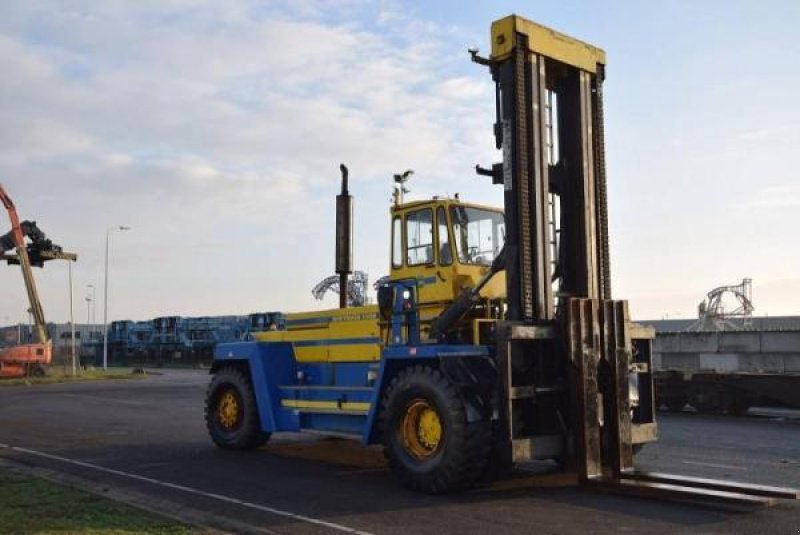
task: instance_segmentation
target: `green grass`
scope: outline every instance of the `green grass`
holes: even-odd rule
[[[44,535],[49,534],[113,535],[142,534],[191,535],[204,533],[202,530],[82,491],[42,479],[20,474],[0,468],[0,533],[25,535],[30,534]]]
[[[11,378],[0,378],[0,387],[5,386],[60,383],[80,381],[110,380],[115,379],[132,379],[146,377],[144,374],[134,374],[130,368],[116,368],[105,371],[101,369],[84,370],[80,370],[77,375],[73,376],[71,370],[65,370],[62,366],[48,368],[45,376],[39,377]]]

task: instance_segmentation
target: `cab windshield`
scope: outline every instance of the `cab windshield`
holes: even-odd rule
[[[464,264],[470,264],[489,265],[499,253],[505,241],[505,228],[504,217],[502,213],[493,211],[463,206],[451,206],[450,212],[454,237],[459,261]]]

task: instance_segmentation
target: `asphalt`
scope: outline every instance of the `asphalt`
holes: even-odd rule
[[[266,447],[248,453],[217,450],[207,437],[203,421],[203,398],[208,376],[201,371],[181,370],[137,380],[30,386],[0,386],[0,461],[9,466],[22,467],[176,517],[229,532],[296,534],[357,532],[379,534],[496,534],[651,533],[756,533],[795,534],[800,532],[800,503],[790,501],[771,508],[741,509],[658,501],[582,490],[548,463],[523,468],[510,478],[460,494],[428,497],[407,491],[391,479],[378,448],[366,448],[353,441],[304,435],[275,436]],[[774,413],[761,410],[756,415],[740,418],[691,414],[661,414],[660,423],[661,441],[646,447],[636,460],[642,469],[800,488],[800,415],[792,412]]]

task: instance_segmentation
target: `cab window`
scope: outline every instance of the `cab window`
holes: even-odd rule
[[[437,228],[439,244],[439,264],[443,266],[451,265],[453,260],[452,248],[445,211],[443,207],[439,207],[437,210]]]
[[[402,246],[402,225],[401,220],[398,216],[393,219],[392,230],[392,266],[397,268],[402,266],[402,255],[403,251]]]
[[[466,264],[472,264],[489,265],[499,253],[505,241],[505,226],[503,214],[498,212],[463,206],[453,206],[450,213],[453,224],[453,231],[459,262]]]
[[[406,227],[407,265],[411,266],[427,264],[432,264],[434,261],[433,248],[433,215],[431,209],[424,209],[411,212],[406,215]]]

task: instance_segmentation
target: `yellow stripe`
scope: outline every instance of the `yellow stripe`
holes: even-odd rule
[[[282,407],[301,409],[316,409],[369,412],[370,403],[366,402],[344,402],[340,403],[335,401],[322,401],[300,400],[283,399],[281,402]]]

